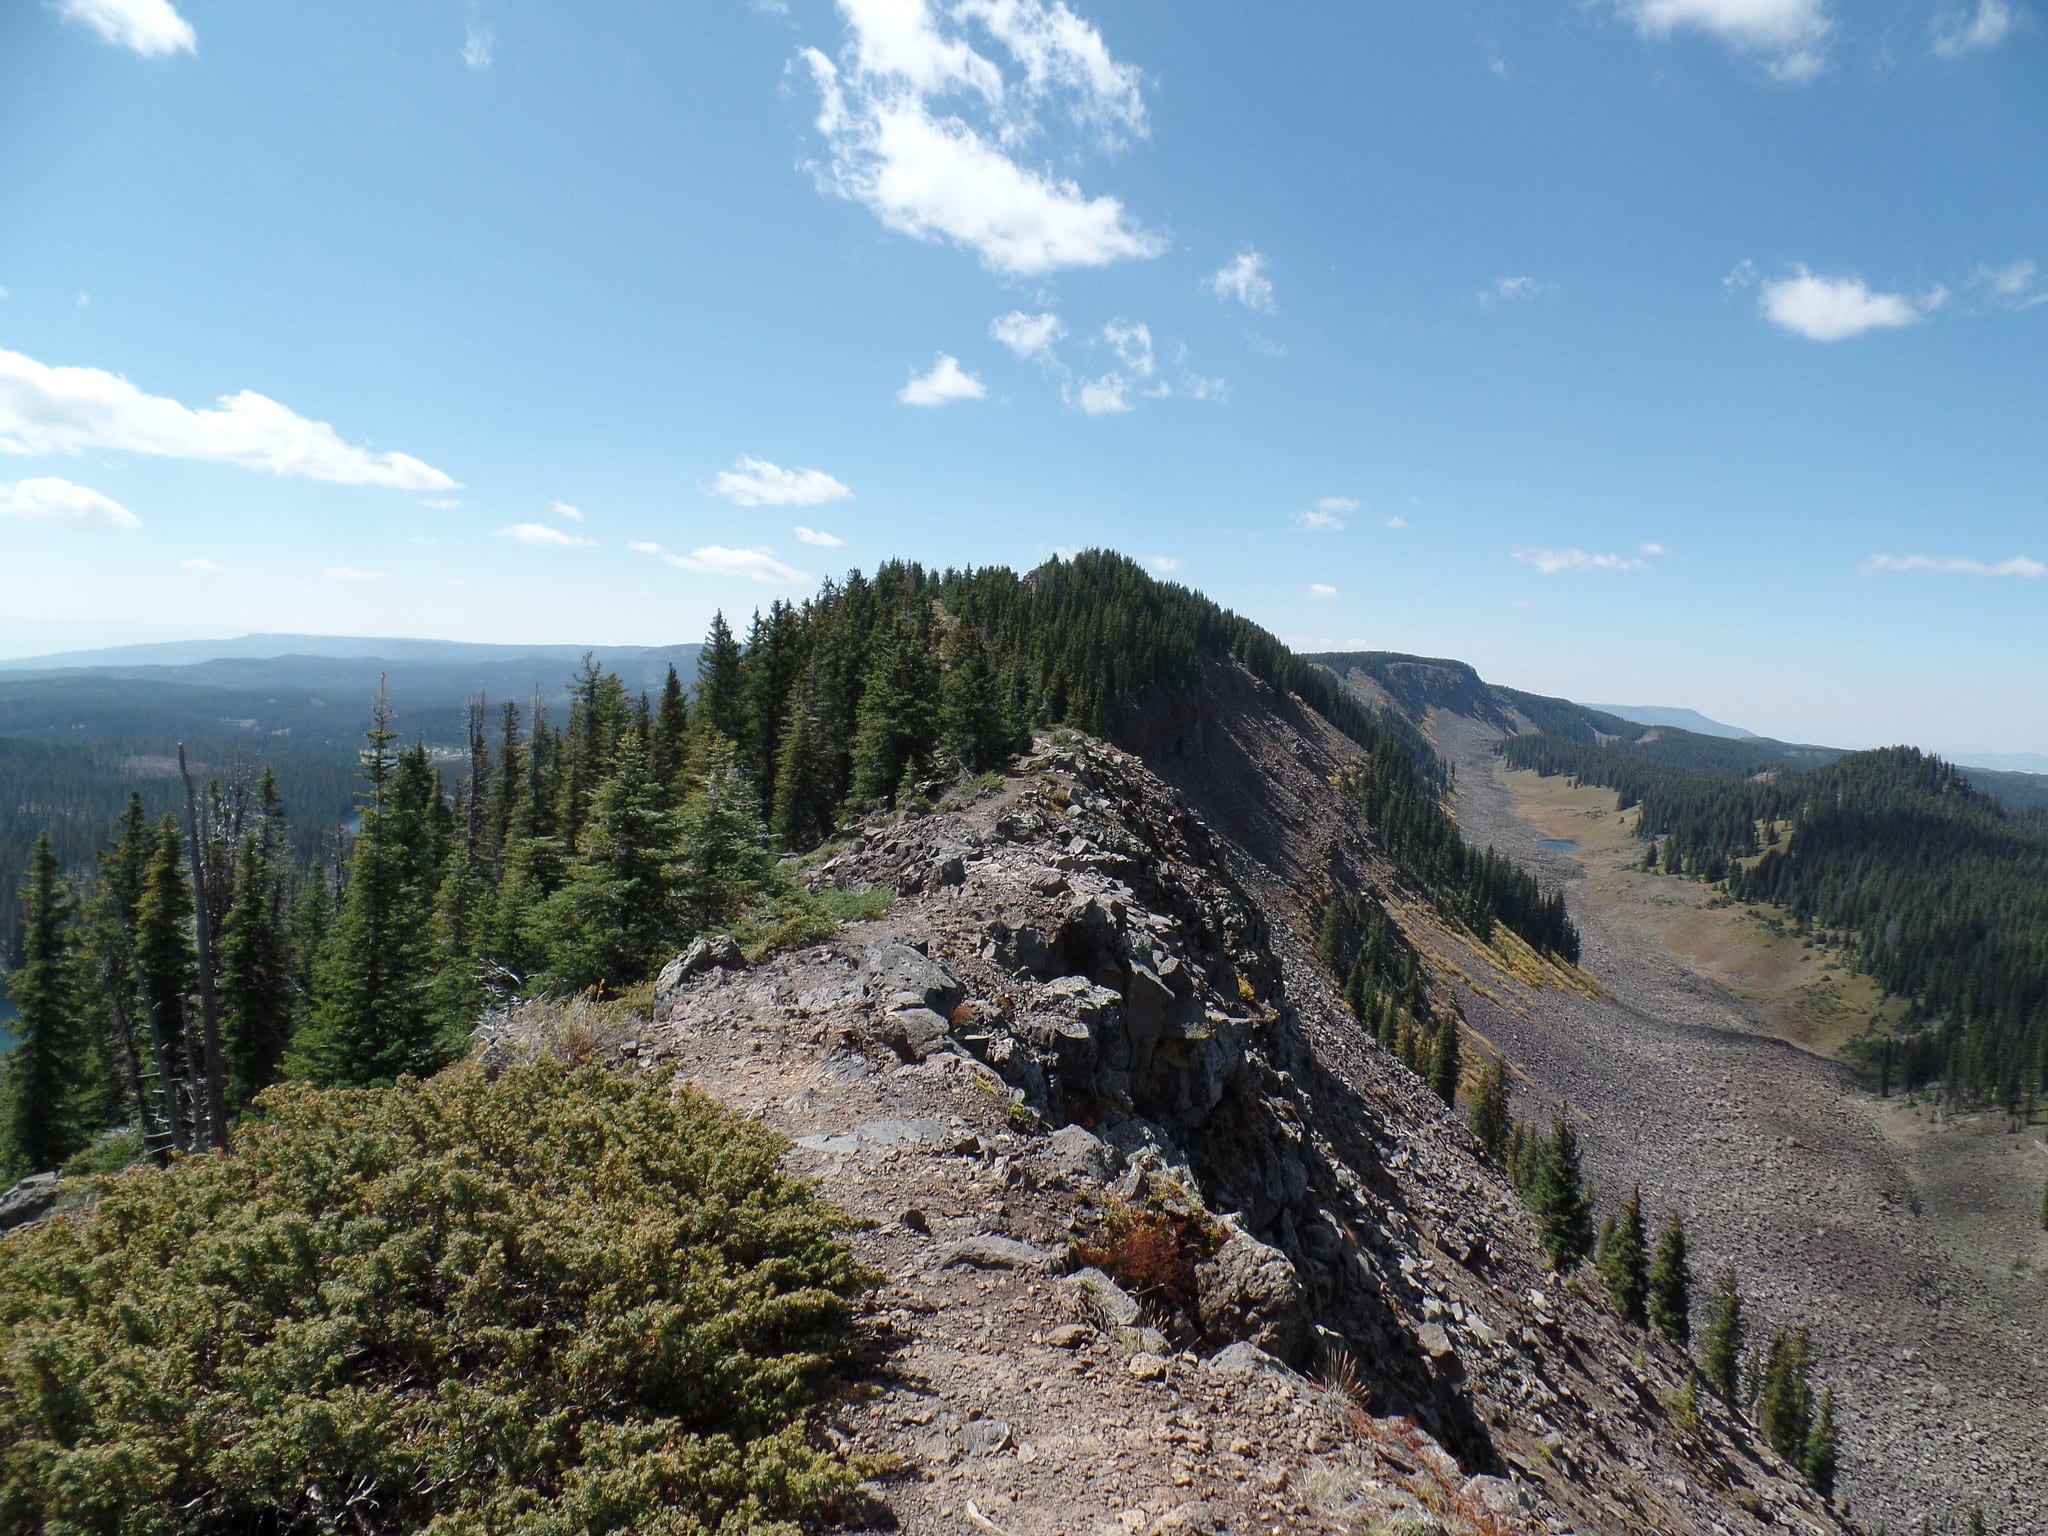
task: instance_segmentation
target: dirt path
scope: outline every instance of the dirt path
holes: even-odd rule
[[[2048,1533],[2048,1254],[2016,1170],[2044,1161],[2030,1138],[1931,1132],[1927,1117],[1899,1108],[1882,1115],[1841,1068],[1778,1039],[1783,1015],[1769,999],[1746,998],[1664,946],[1668,922],[1644,901],[1573,900],[1587,967],[1611,994],[1611,1002],[1546,991],[1524,1012],[1468,995],[1467,1016],[1521,1067],[1534,1098],[1584,1111],[1590,1160],[1609,1202],[1638,1179],[1651,1209],[1677,1204],[1690,1215],[1699,1269],[1733,1259],[1763,1325],[1808,1324],[1845,1419],[1841,1490],[1864,1517],[1915,1530],[1923,1514],[1941,1522],[1980,1501],[1993,1531]],[[1530,826],[1497,772],[1492,730],[1459,717],[1433,720],[1435,744],[1458,765],[1458,815],[1469,839],[1494,845],[1583,898],[1588,880],[1611,880],[1628,853],[1618,848],[1559,851],[1540,845],[1557,830]],[[1697,900],[1697,888],[1671,883],[1673,901]]]

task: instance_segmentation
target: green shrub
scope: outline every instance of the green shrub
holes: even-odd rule
[[[816,1450],[809,1434],[852,1354],[850,1307],[869,1281],[838,1237],[842,1216],[777,1166],[778,1139],[697,1095],[623,1075],[538,1062],[491,1077],[469,1063],[425,1081],[367,1090],[272,1089],[228,1154],[103,1180],[95,1209],[0,1241],[0,1529],[58,1533],[355,1532],[538,1536],[607,1532],[756,1536],[815,1521],[875,1468]]]

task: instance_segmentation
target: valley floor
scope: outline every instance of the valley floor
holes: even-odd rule
[[[2048,1163],[2037,1132],[2011,1137],[1966,1126],[1935,1127],[1930,1111],[1880,1106],[1839,1066],[1780,1037],[1810,1028],[1825,1046],[1845,1015],[1869,1005],[1858,982],[1808,952],[1765,961],[1716,939],[1718,915],[1694,915],[1708,898],[1697,885],[1625,874],[1641,846],[1588,818],[1573,825],[1519,805],[1492,750],[1498,733],[1461,717],[1433,717],[1434,744],[1458,766],[1458,816],[1468,840],[1497,847],[1566,889],[1584,940],[1584,965],[1609,995],[1599,999],[1556,990],[1464,993],[1467,1019],[1521,1069],[1528,1100],[1571,1103],[1608,1205],[1640,1179],[1647,1213],[1675,1204],[1688,1212],[1700,1274],[1732,1258],[1762,1326],[1811,1326],[1823,1379],[1836,1387],[1845,1422],[1841,1490],[1866,1522],[1915,1531],[1924,1515],[1940,1524],[1980,1501],[1992,1531],[2048,1533],[2042,1462],[2048,1447],[2048,1237],[2038,1229],[2038,1196]],[[1543,839],[1577,841],[1575,850],[1543,847]]]

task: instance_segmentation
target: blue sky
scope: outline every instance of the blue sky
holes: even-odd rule
[[[343,8],[168,0],[27,0],[0,12],[0,654],[255,629],[618,643],[697,639],[715,607],[738,612],[886,557],[1027,567],[1056,550],[1109,544],[1253,616],[1301,647],[1386,647],[1468,658],[1496,681],[1583,698],[1689,705],[1768,733],[1852,745],[1907,739],[1947,750],[2048,751],[2048,8],[2033,0],[1572,0],[1254,5],[1195,0],[701,0],[564,6],[494,0],[364,0]]]

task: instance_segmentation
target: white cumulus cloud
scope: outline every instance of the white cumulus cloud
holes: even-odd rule
[[[551,510],[559,517],[579,523],[584,521],[584,512],[578,507],[560,500],[556,500],[551,503]]]
[[[804,544],[816,547],[829,548],[843,547],[844,539],[828,532],[814,529],[798,524],[792,530],[796,538]]]
[[[466,68],[480,73],[489,70],[493,62],[495,41],[494,29],[473,15],[465,21],[465,38],[461,56]]]
[[[1309,588],[1309,596],[1316,600],[1326,600],[1337,596],[1337,590],[1334,586],[1322,583],[1314,583]]]
[[[851,489],[829,474],[813,469],[785,469],[767,461],[742,455],[735,469],[719,472],[713,487],[715,493],[739,506],[811,506],[852,499]]]
[[[990,330],[992,337],[1024,359],[1051,359],[1056,343],[1068,333],[1057,313],[1028,314],[1014,310],[991,321]]]
[[[1763,282],[1758,297],[1763,314],[1779,328],[1813,341],[1830,342],[1858,337],[1874,329],[1899,328],[1916,324],[1947,298],[1944,290],[1937,289],[1917,300],[1903,294],[1874,291],[1860,278],[1852,275],[1832,276],[1814,273],[1801,264],[1790,276]]]
[[[210,559],[199,557],[180,561],[181,569],[198,573],[219,573],[221,568],[217,563]]]
[[[126,530],[142,527],[141,520],[120,504],[97,491],[60,478],[36,476],[10,485],[0,484],[0,518],[65,522],[81,526],[96,526]]]
[[[593,544],[592,539],[571,534],[547,524],[525,522],[496,530],[496,536],[509,538],[524,545],[546,547],[587,547]]]
[[[811,169],[821,189],[867,207],[885,226],[921,240],[950,242],[974,252],[992,271],[1022,277],[1159,255],[1166,241],[1135,221],[1115,196],[1086,194],[1076,181],[1020,158],[1043,132],[1046,113],[1058,115],[1105,149],[1148,131],[1138,72],[1113,60],[1096,29],[1058,0],[959,0],[937,7],[928,0],[840,0],[848,38],[837,62],[815,47],[801,53],[821,98],[817,126],[829,154]]]
[[[329,424],[305,419],[277,401],[249,390],[220,398],[215,409],[193,409],[168,398],[146,394],[123,377],[90,367],[51,367],[25,355],[0,348],[0,454],[76,455],[90,448],[229,463],[254,470],[346,484],[426,491],[454,489],[457,483],[443,472],[406,453],[377,453],[343,441]]]
[[[380,581],[386,579],[386,574],[380,570],[341,566],[328,568],[326,573],[331,579],[355,583]]]
[[[2015,8],[2008,0],[1979,0],[1974,11],[1953,11],[1936,16],[1931,24],[1932,47],[1938,55],[1952,58],[1989,50],[1996,47],[2012,33],[2018,20]]]
[[[1153,570],[1163,574],[1177,572],[1183,568],[1183,561],[1176,557],[1161,555],[1152,557],[1149,563]]]
[[[1609,554],[1590,553],[1579,548],[1521,548],[1510,552],[1513,559],[1532,566],[1544,575],[1595,570],[1628,571],[1647,568],[1646,558]]]
[[[1682,30],[1710,35],[1733,51],[1756,59],[1776,78],[1797,84],[1812,80],[1826,69],[1827,51],[1837,28],[1825,0],[1614,0],[1619,10],[1643,36],[1661,41]]]
[[[108,43],[131,50],[145,57],[196,52],[196,32],[168,0],[59,0],[57,8],[63,18],[87,27]]]
[[[1864,574],[1895,572],[1921,572],[1988,577],[2013,577],[2032,580],[2048,577],[2048,563],[2024,556],[2017,556],[1997,561],[1987,561],[1962,557],[1931,557],[1923,555],[1894,556],[1887,554],[1871,554],[1860,567]]]
[[[935,407],[962,400],[979,400],[986,396],[986,388],[977,376],[963,370],[955,357],[941,352],[929,372],[921,375],[914,372],[897,397],[901,403],[924,407]]]
[[[1116,353],[1122,365],[1140,377],[1151,377],[1156,367],[1152,337],[1149,327],[1141,322],[1128,322],[1118,319],[1105,324],[1103,338]]]
[[[1064,396],[1088,415],[1117,414],[1127,412],[1132,408],[1127,396],[1128,382],[1121,374],[1113,372],[1094,379],[1083,380],[1077,388],[1068,388]]]
[[[1358,510],[1360,503],[1356,498],[1338,496],[1321,497],[1309,510],[1293,514],[1292,521],[1296,527],[1304,531],[1341,531],[1346,527],[1348,516]]]
[[[1274,287],[1265,269],[1265,258],[1255,249],[1248,247],[1207,281],[1210,289],[1219,299],[1233,299],[1248,308],[1263,313],[1272,313],[1276,309]]]

